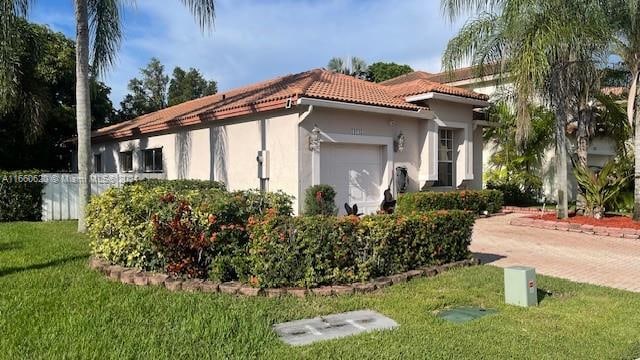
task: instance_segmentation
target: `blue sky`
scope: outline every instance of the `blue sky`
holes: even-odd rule
[[[440,71],[440,57],[446,43],[457,31],[461,25],[448,23],[441,14],[438,0],[217,0],[215,31],[202,34],[190,13],[179,0],[137,0],[134,6],[126,8],[124,15],[125,36],[116,64],[103,79],[112,89],[112,99],[116,107],[127,92],[126,84],[154,56],[160,59],[169,74],[175,66],[199,68],[206,78],[218,81],[219,90],[223,90],[282,75],[325,66],[332,56],[360,56],[370,63],[377,61],[390,61],[409,64],[415,69],[433,72]],[[74,37],[74,24],[72,0],[40,0],[35,2],[29,17],[33,21],[46,24],[53,29]]]

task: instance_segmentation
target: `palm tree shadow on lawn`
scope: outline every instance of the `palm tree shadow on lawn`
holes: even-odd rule
[[[0,277],[26,271],[43,269],[53,267],[61,266],[67,263],[81,259],[87,259],[89,254],[84,254],[82,255],[78,255],[52,260],[42,263],[35,264],[31,264],[26,266],[18,267],[10,267],[2,269],[0,267]]]

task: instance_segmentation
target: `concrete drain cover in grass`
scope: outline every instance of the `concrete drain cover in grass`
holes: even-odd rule
[[[369,310],[363,310],[330,315],[309,319],[298,320],[274,325],[274,330],[285,343],[292,345],[306,345],[317,341],[326,340],[344,337],[375,330],[390,329],[397,327],[398,325],[395,321],[376,312]]]
[[[489,315],[493,314],[498,311],[494,309],[487,309],[476,307],[461,307],[440,311],[437,316],[448,321],[455,323],[462,323],[470,321]]]

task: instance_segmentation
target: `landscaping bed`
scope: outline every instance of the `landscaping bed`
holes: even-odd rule
[[[573,215],[565,219],[557,219],[556,214],[546,214],[534,216],[517,218],[511,220],[511,225],[525,226],[566,231],[578,232],[605,236],[631,238],[636,239],[640,239],[640,223],[634,221],[630,218],[625,216],[610,216],[600,219],[578,215]]]
[[[476,213],[483,210],[487,201],[498,194],[477,192],[441,193],[428,199],[445,198],[469,206],[474,210],[403,211],[399,214],[380,214],[363,216],[334,216],[335,206],[307,207],[303,216],[292,216],[292,198],[282,193],[263,193],[256,191],[227,191],[222,184],[196,181],[143,181],[108,190],[103,194],[92,198],[87,210],[87,221],[93,254],[109,264],[151,272],[165,273],[175,279],[189,280],[188,287],[197,284],[193,280],[206,280],[218,284],[228,283],[241,284],[245,293],[260,293],[263,289],[286,288],[312,289],[327,286],[351,286],[374,283],[383,278],[435,266],[469,260],[471,256],[469,246]],[[331,191],[325,187],[311,189],[307,198],[324,205],[332,202]]]

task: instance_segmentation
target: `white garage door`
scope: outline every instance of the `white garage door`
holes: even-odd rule
[[[341,214],[345,214],[344,203],[351,205],[358,204],[358,211],[366,214],[376,212],[382,199],[381,183],[383,170],[382,163],[382,147],[377,145],[322,143],[320,154],[320,163],[321,183],[332,185],[336,191],[336,203]]]

